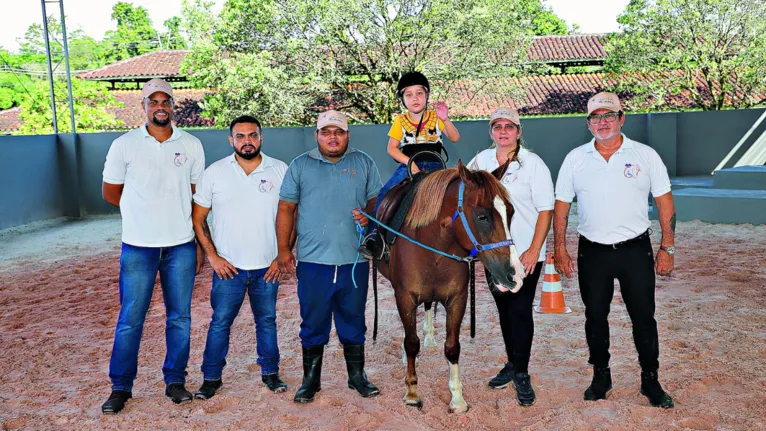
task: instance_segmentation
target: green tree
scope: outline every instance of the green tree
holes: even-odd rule
[[[74,71],[96,68],[106,64],[106,53],[101,43],[86,35],[83,30],[68,28],[67,39],[70,61],[70,68]],[[27,30],[24,36],[18,39],[20,45],[19,56],[19,62],[25,67],[46,71],[46,51],[44,30],[42,24],[32,24]],[[61,23],[53,16],[48,17],[48,34],[51,52],[51,60],[55,71],[64,71],[64,65],[63,33]]]
[[[119,2],[113,5],[111,19],[117,22],[116,30],[107,31],[104,41],[107,45],[108,50],[107,57],[110,62],[121,60],[153,51],[159,47],[159,41],[157,32],[153,27],[147,11],[144,7],[125,2]]]
[[[268,124],[304,123],[315,114],[306,107],[326,104],[345,111],[360,120],[382,123],[390,122],[400,106],[395,93],[397,80],[405,71],[418,70],[425,72],[432,81],[432,100],[444,98],[453,105],[471,102],[455,96],[457,92],[478,97],[494,84],[494,77],[518,75],[523,72],[529,38],[537,31],[533,16],[528,13],[530,0],[228,0],[216,21],[211,19],[211,1],[185,1],[184,12],[185,27],[190,30],[193,51],[184,67],[191,69],[190,80],[196,85],[217,89],[205,102],[206,114],[214,116],[221,125],[231,117],[231,105],[261,115]],[[492,88],[492,93],[514,93],[515,88]]]
[[[180,17],[174,16],[164,21],[163,26],[165,31],[161,36],[162,47],[165,49],[186,49],[188,46],[185,38],[181,31],[182,22]]]
[[[72,83],[76,126],[78,132],[90,132],[117,128],[122,125],[109,110],[122,106],[106,88],[104,84],[90,82],[74,78]],[[16,134],[46,134],[53,133],[49,88],[47,82],[40,80],[30,91],[31,95],[22,101],[19,118],[23,123]],[[71,133],[71,127],[67,100],[57,102],[57,120],[60,133]],[[61,95],[66,93],[66,83],[59,80],[56,84],[57,99],[62,99]]]
[[[565,35],[570,33],[565,21],[556,15],[550,7],[539,0],[520,0],[519,7],[525,16],[531,17],[532,26],[526,30],[535,36],[552,35]],[[577,27],[572,28],[576,33]]]
[[[632,0],[618,19],[622,32],[612,35],[607,46],[607,70],[620,74],[621,84],[616,89],[636,92],[635,103],[654,100],[655,106],[663,104],[667,97],[681,94],[690,96],[697,106],[705,110],[721,109],[727,106],[741,108],[766,103],[766,3],[759,0]],[[651,80],[642,79],[651,75]]]
[[[6,50],[0,47],[0,110],[8,109],[19,105],[22,99],[25,97],[27,89],[31,89],[34,85],[34,80],[22,72],[23,63],[20,54],[13,54]]]

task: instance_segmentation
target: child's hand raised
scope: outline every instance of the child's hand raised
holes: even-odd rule
[[[442,101],[438,101],[434,104],[434,108],[439,119],[443,121],[445,121],[449,119],[449,108],[447,104]]]

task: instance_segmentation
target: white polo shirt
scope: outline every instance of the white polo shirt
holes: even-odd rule
[[[196,184],[204,171],[205,162],[202,144],[196,137],[173,126],[172,136],[162,144],[149,134],[144,125],[117,138],[111,145],[107,155],[103,173],[103,182],[111,184],[125,184],[119,204],[122,220],[122,241],[130,245],[144,247],[168,247],[188,242],[195,238],[191,220],[192,184]]]
[[[511,221],[511,237],[514,242],[518,253],[521,254],[531,247],[539,212],[554,209],[554,191],[550,171],[540,157],[524,148],[520,148],[518,156],[519,162],[513,160],[501,181],[508,191],[514,210],[514,214]],[[471,169],[479,169],[491,172],[499,167],[496,155],[496,149],[488,149],[481,152],[471,160],[467,166]],[[542,245],[538,261],[545,261],[547,240]]]
[[[578,202],[579,233],[591,241],[603,244],[612,244],[631,239],[645,232],[651,225],[648,215],[648,196],[650,191],[655,198],[671,191],[671,185],[666,167],[657,152],[648,146],[629,139],[623,135],[623,143],[607,162],[595,147],[595,140],[574,149],[566,157],[561,167],[556,186],[556,199],[570,204],[576,195]]]
[[[277,256],[277,244],[275,224],[280,190],[288,166],[283,162],[261,153],[263,160],[256,170],[247,176],[233,154],[212,164],[205,171],[193,197],[195,203],[201,206],[212,210],[212,234],[214,244],[219,255],[237,268],[245,270],[262,269],[268,267]]]

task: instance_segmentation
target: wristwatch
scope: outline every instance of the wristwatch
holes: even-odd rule
[[[662,246],[661,244],[660,249],[661,250],[665,251],[668,255],[672,256],[674,255],[676,250],[674,246]]]

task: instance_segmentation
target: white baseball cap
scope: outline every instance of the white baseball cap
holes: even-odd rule
[[[621,104],[617,95],[613,93],[606,92],[602,92],[595,95],[590,98],[587,105],[588,115],[589,115],[596,110],[601,109],[606,109],[614,112],[618,112],[622,110]]]
[[[321,129],[328,126],[335,126],[345,131],[348,131],[348,123],[346,115],[338,111],[333,110],[330,110],[320,113],[317,120],[317,130]]]
[[[173,90],[170,84],[166,81],[158,78],[154,78],[146,82],[143,87],[142,92],[142,99],[145,99],[156,92],[162,92],[166,94],[171,98],[173,98]]]
[[[491,125],[498,120],[503,119],[510,121],[516,125],[516,126],[520,126],[520,120],[518,112],[514,109],[507,107],[499,107],[492,113],[489,124]]]

